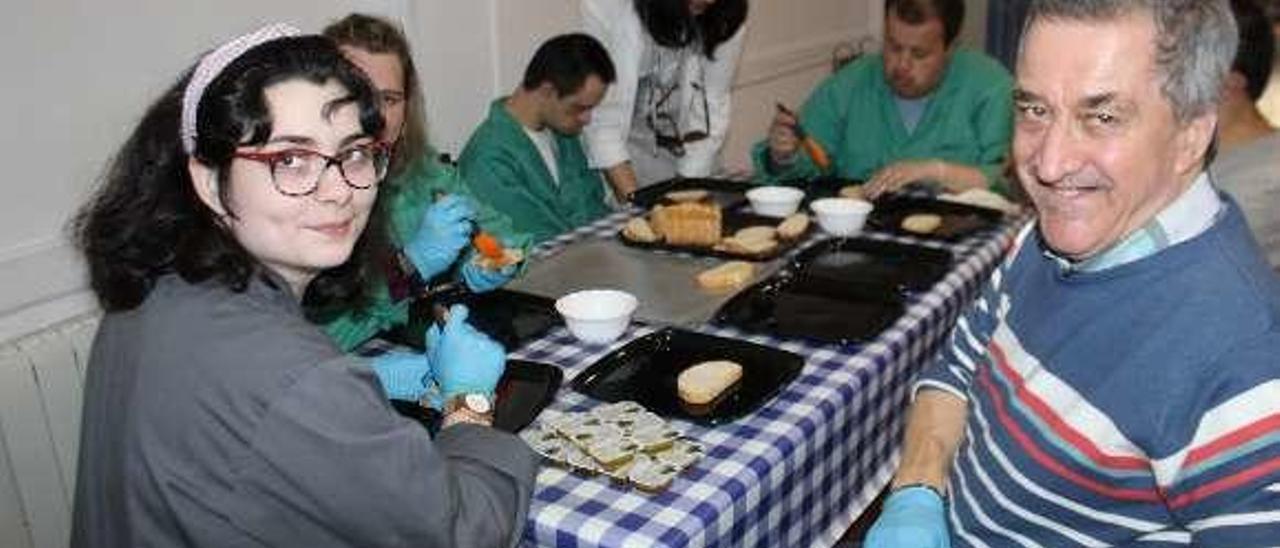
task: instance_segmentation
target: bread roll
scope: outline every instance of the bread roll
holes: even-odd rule
[[[777,226],[776,232],[778,237],[784,239],[794,239],[804,234],[808,227],[810,222],[810,218],[807,214],[800,212],[787,217]]]
[[[941,226],[942,222],[942,217],[936,214],[923,213],[909,215],[901,221],[901,228],[906,231],[918,234],[928,234],[933,232]]]
[[[696,281],[701,287],[711,290],[724,290],[738,287],[748,282],[754,274],[755,267],[750,263],[742,261],[730,261],[699,273],[696,277]]]
[[[699,363],[684,370],[677,376],[677,383],[678,395],[683,402],[694,405],[705,405],[711,403],[742,378],[743,367],[738,363],[726,360],[716,360]]]

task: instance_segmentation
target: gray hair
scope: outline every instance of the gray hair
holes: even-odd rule
[[[1028,10],[1023,35],[1039,20],[1110,21],[1132,15],[1150,15],[1155,25],[1157,42],[1155,64],[1160,77],[1162,94],[1172,105],[1177,120],[1184,123],[1217,108],[1223,84],[1232,62],[1238,43],[1236,24],[1227,0],[1033,0]]]

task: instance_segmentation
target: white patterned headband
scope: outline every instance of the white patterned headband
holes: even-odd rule
[[[189,155],[195,152],[197,133],[197,112],[199,104],[207,87],[230,63],[249,50],[259,45],[276,39],[301,35],[301,31],[290,25],[277,23],[260,28],[253,32],[240,36],[225,43],[201,58],[192,75],[184,91],[183,97],[180,134],[185,152]]]

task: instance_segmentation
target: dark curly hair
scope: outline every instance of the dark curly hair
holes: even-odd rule
[[[97,194],[80,210],[72,223],[76,241],[87,260],[91,285],[105,311],[127,310],[142,304],[160,276],[175,273],[192,284],[212,280],[237,292],[245,290],[253,276],[265,276],[264,267],[241,246],[194,191],[179,133],[183,91],[192,74],[190,69],[151,106],[110,163]],[[191,157],[218,173],[222,201],[227,202],[227,170],[238,147],[262,144],[271,136],[273,120],[263,91],[277,83],[298,79],[321,84],[334,80],[349,92],[337,102],[358,104],[362,132],[375,137],[383,127],[375,92],[360,70],[346,60],[332,42],[318,35],[276,39],[252,48],[227,66],[207,87],[198,105],[196,147]],[[308,287],[306,301],[355,306],[365,300],[366,277],[383,259],[382,207],[376,203],[368,225],[347,262],[320,274]]]
[[[647,32],[659,45],[670,48],[682,48],[700,39],[702,52],[709,59],[713,59],[716,48],[733,37],[745,21],[748,10],[748,0],[718,0],[699,16],[693,16],[689,9],[689,0],[634,0],[634,9]]]

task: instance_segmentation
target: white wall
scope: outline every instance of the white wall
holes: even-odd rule
[[[490,99],[514,88],[535,45],[548,36],[578,28],[578,0],[220,0],[216,2],[154,0],[20,0],[8,3],[0,14],[0,66],[5,67],[5,83],[0,93],[6,130],[0,143],[7,178],[6,195],[0,202],[0,341],[93,307],[79,259],[65,238],[65,223],[89,192],[108,159],[145,108],[202,51],[233,35],[269,21],[288,21],[315,32],[326,22],[352,10],[372,11],[402,20],[413,43],[427,98],[428,124],[434,144],[455,154],[484,115]],[[831,49],[839,42],[879,33],[881,0],[754,0],[736,89],[732,131],[723,156],[729,166],[746,166],[748,145],[763,134],[776,100],[799,104],[815,82],[828,73]]]

